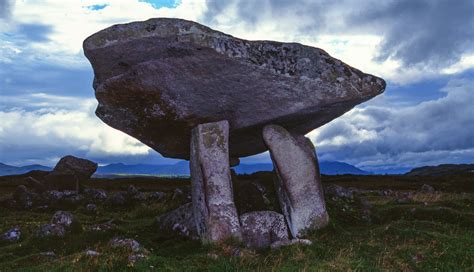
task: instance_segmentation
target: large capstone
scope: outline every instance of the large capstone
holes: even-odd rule
[[[313,145],[309,139],[303,136],[294,136],[282,127],[275,125],[269,125],[264,128],[263,133],[264,140],[270,151],[276,175],[275,181],[275,185],[281,208],[286,219],[291,233],[293,237],[298,238],[304,235],[306,230],[313,228],[317,229],[326,226],[328,222],[328,215],[326,209],[318,164],[315,149]]]
[[[221,121],[212,123],[198,125],[192,132],[190,165],[192,189],[192,201],[193,211],[196,222],[197,231],[203,242],[216,242],[225,240],[232,237],[240,239],[241,235],[239,221],[234,201],[232,184],[230,171],[228,147],[228,136],[229,125],[227,121]]]
[[[83,45],[85,54],[92,64],[95,76],[94,83],[95,93],[99,103],[96,113],[105,123],[134,137],[167,157],[188,159],[191,130],[199,124],[228,119],[230,126],[230,156],[235,158],[257,154],[266,150],[261,134],[263,127],[269,124],[277,124],[298,135],[303,135],[343,114],[355,106],[383,92],[385,83],[383,79],[364,73],[330,56],[324,50],[296,43],[287,43],[271,41],[248,41],[219,32],[197,23],[179,19],[160,18],[111,26],[87,38]]]

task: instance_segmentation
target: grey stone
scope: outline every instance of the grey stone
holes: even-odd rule
[[[191,141],[191,152],[190,163],[192,190],[192,195],[193,211],[196,222],[198,234],[203,242],[212,242],[221,241],[231,237],[237,238],[241,237],[239,221],[234,201],[233,191],[230,170],[228,147],[228,131],[229,125],[227,121],[222,121],[218,122],[198,125],[193,131],[193,135]]]
[[[291,233],[294,238],[300,238],[304,235],[305,231],[311,228],[321,228],[327,225],[329,219],[327,214],[316,153],[310,140],[303,136],[294,137],[286,130],[282,126],[270,125],[264,128],[263,133],[264,140],[270,151],[276,175],[275,184],[280,205],[289,227]]]
[[[166,193],[162,192],[153,192],[148,195],[147,200],[157,201],[161,201],[165,199],[166,197]]]
[[[66,230],[63,225],[55,224],[44,224],[42,225],[41,225],[37,233],[37,236],[41,238],[50,237],[64,237],[66,234]]]
[[[0,236],[0,240],[2,240],[8,242],[18,242],[21,238],[21,234],[22,236],[21,230],[18,228],[12,228]]]
[[[88,160],[79,158],[69,155],[61,158],[52,171],[45,178],[45,184],[48,188],[52,189],[56,189],[71,190],[80,191],[81,187],[81,182],[90,178],[97,169],[98,164]]]
[[[101,189],[87,188],[84,190],[84,194],[91,200],[96,201],[104,201],[106,200],[108,196],[106,191]]]
[[[247,247],[260,248],[269,247],[273,243],[279,241],[285,241],[289,239],[287,226],[283,215],[272,211],[257,211],[255,212],[246,213],[240,216],[241,228],[243,240]]]
[[[434,187],[431,187],[433,186],[427,184],[423,184],[420,189],[419,191],[422,193],[426,193],[431,194],[429,193],[434,193],[435,191]]]
[[[91,203],[90,203],[86,205],[86,212],[89,214],[96,214],[97,212],[97,206],[95,204]]]
[[[292,133],[303,135],[343,114],[355,106],[383,92],[385,83],[383,79],[364,73],[330,56],[324,50],[296,43],[285,43],[273,41],[248,41],[219,32],[197,23],[180,19],[158,18],[140,22],[115,25],[98,32],[87,38],[83,43],[84,53],[93,66],[95,78],[94,82],[95,94],[99,103],[96,113],[105,123],[134,137],[167,157],[189,159],[188,145],[192,129],[198,124],[227,120],[230,124],[230,156],[235,158],[257,154],[266,150],[261,134],[262,128],[270,123],[284,126]]]
[[[86,256],[91,257],[97,257],[101,254],[100,253],[94,250],[86,250],[85,253]]]
[[[58,211],[56,212],[55,212],[51,220],[51,223],[56,225],[60,225],[64,227],[67,230],[72,228],[74,224],[78,224],[78,223],[73,214],[69,212],[65,211]]]
[[[324,191],[325,195],[338,198],[349,198],[349,199],[353,198],[353,193],[350,189],[334,184],[329,184],[324,186]]]
[[[285,246],[298,245],[303,245],[307,246],[312,245],[312,242],[310,240],[304,239],[294,239],[290,240],[283,240],[272,243],[270,247],[273,249],[278,249]]]
[[[199,239],[197,232],[195,219],[193,213],[192,202],[183,205],[174,210],[159,216],[156,220],[156,224],[160,232],[177,234],[181,236],[187,237],[191,239]]]
[[[107,205],[108,204],[111,206],[123,206],[129,203],[129,197],[128,193],[123,191],[118,191],[120,192],[115,192],[112,196],[111,195],[107,201]]]
[[[140,243],[133,239],[126,238],[126,239],[115,238],[109,241],[109,246],[113,248],[123,248],[136,253],[141,251],[142,249],[142,245],[141,247]]]

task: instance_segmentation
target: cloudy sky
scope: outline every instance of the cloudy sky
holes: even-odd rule
[[[474,0],[400,0],[392,1],[352,0],[328,1],[310,0],[208,0],[156,0],[150,1],[128,0],[22,0],[0,0],[0,162],[16,165],[36,163],[52,165],[62,156],[68,154],[89,158],[102,164],[115,162],[134,163],[173,163],[136,140],[102,123],[94,114],[96,104],[92,87],[93,72],[82,51],[82,41],[88,36],[113,24],[159,17],[175,17],[193,20],[240,38],[298,42],[322,48],[335,57],[366,72],[383,77],[388,83],[384,94],[357,107],[340,118],[308,134],[316,146],[320,160],[335,160],[347,162],[372,171],[394,168],[406,168],[444,163],[474,163]],[[260,162],[269,161],[267,153],[243,159],[247,162]]]

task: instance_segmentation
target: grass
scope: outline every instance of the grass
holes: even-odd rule
[[[54,211],[43,212],[0,210],[0,231],[5,231],[14,226],[20,226],[23,232],[23,239],[17,244],[0,244],[0,271],[474,271],[474,191],[461,192],[449,186],[443,177],[442,184],[447,190],[433,194],[414,193],[409,203],[397,204],[394,195],[382,196],[375,192],[367,191],[352,199],[326,198],[331,222],[328,227],[307,234],[314,244],[308,246],[296,245],[274,250],[267,249],[259,251],[247,249],[234,242],[203,246],[199,242],[178,238],[168,237],[155,229],[153,222],[157,215],[176,207],[180,203],[171,200],[126,208],[107,209],[99,205],[98,215],[87,215],[83,207],[72,211],[84,226],[84,230],[61,239],[37,239],[34,234],[39,225],[49,221]],[[108,247],[108,241],[114,237],[134,238],[149,251],[149,258],[131,264],[127,258],[128,252]],[[358,177],[347,182],[350,186],[381,189],[395,188],[399,191],[414,190],[413,182],[397,181],[384,186]],[[98,233],[87,230],[88,225],[114,219],[118,228]],[[343,185],[345,177],[325,177],[325,181],[334,182]],[[85,249],[93,249],[101,253],[98,257],[85,256]],[[369,215],[365,210],[361,199],[367,200],[371,206]],[[57,257],[53,258],[39,254],[48,251],[54,251]],[[99,180],[95,185],[115,189]],[[152,190],[152,185],[146,183],[142,186]],[[121,187],[127,182],[119,181]],[[168,188],[172,185],[162,182]],[[263,178],[257,175],[252,178]],[[185,186],[183,181],[179,186]]]

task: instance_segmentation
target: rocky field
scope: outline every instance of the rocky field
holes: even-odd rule
[[[163,216],[157,224],[157,217],[189,201],[189,180],[157,178],[90,179],[84,184],[86,188],[82,194],[63,191],[34,192],[23,176],[0,177],[0,271],[119,271],[126,270],[149,271],[331,271],[379,271],[384,270],[407,271],[472,271],[474,267],[474,174],[468,173],[460,175],[433,177],[381,176],[322,176],[330,220],[329,227],[307,234],[311,244],[304,243],[258,250],[248,249],[233,240],[220,245],[202,246],[199,241],[187,238],[189,234],[185,228],[163,226]],[[257,210],[278,210],[273,190],[271,173],[262,172],[252,175],[242,175],[234,185],[239,213]]]

